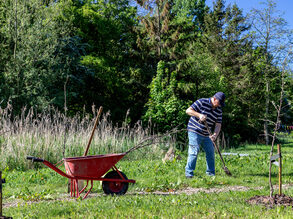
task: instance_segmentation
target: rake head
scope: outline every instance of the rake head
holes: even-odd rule
[[[224,166],[223,169],[226,174],[226,175],[231,176],[233,175],[231,173],[226,166]]]

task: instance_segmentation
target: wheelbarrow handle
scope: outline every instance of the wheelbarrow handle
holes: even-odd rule
[[[44,159],[39,158],[31,156],[27,156],[27,157],[28,160],[32,160],[32,162],[44,162]]]

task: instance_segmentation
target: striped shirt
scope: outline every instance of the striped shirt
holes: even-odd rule
[[[202,98],[193,103],[191,106],[195,111],[199,113],[207,116],[206,120],[208,125],[211,130],[213,130],[215,122],[216,123],[222,123],[222,111],[221,107],[218,107],[214,109],[212,107],[211,98]],[[204,136],[209,136],[208,132],[203,122],[201,123],[200,123],[198,118],[194,116],[191,116],[189,120],[187,130],[198,134]]]

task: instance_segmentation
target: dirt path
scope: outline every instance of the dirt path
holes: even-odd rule
[[[247,191],[252,189],[254,190],[261,189],[261,187],[251,188],[243,186],[226,186],[228,187],[214,188],[196,188],[188,187],[184,189],[180,190],[170,190],[167,192],[156,191],[154,192],[148,193],[144,192],[138,193],[136,194],[151,194],[166,195],[177,194],[181,194],[186,193],[184,194],[190,195],[195,194],[200,192],[207,193],[216,193],[234,191]]]
[[[227,187],[215,188],[196,188],[188,187],[184,189],[180,190],[170,190],[166,192],[159,191],[149,192],[129,192],[125,194],[128,195],[147,195],[151,194],[162,195],[176,195],[185,194],[190,195],[195,194],[200,192],[207,193],[217,193],[234,191],[238,191],[259,190],[263,189],[263,187],[253,187],[253,188],[242,186],[225,186]],[[36,203],[44,202],[61,201],[75,201],[75,198],[70,198],[68,193],[64,193],[59,195],[59,198],[52,199],[48,200],[32,201],[28,201],[26,202],[22,200],[18,200],[11,202],[3,203],[3,208],[8,208],[13,207],[22,206],[26,204],[28,205]],[[105,194],[101,193],[90,193],[87,198],[102,196]],[[293,186],[292,184],[286,184],[281,187],[285,190]],[[276,185],[275,189],[279,188]]]
[[[166,195],[181,194],[186,193],[184,194],[190,195],[195,194],[200,192],[207,193],[218,193],[225,192],[236,191],[240,192],[241,191],[256,190],[260,190],[264,188],[263,186],[257,187],[252,187],[254,188],[243,186],[225,186],[227,187],[215,188],[196,188],[188,187],[184,189],[180,190],[170,190],[166,192],[159,191],[149,192],[139,192],[129,193],[132,194],[140,194],[144,195],[149,194]],[[292,184],[286,184],[282,186],[283,189],[287,189],[293,186]],[[275,190],[279,187],[278,186],[274,186]]]

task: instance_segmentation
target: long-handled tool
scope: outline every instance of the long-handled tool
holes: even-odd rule
[[[231,173],[225,165],[225,163],[220,151],[218,146],[217,145],[214,141],[212,141],[214,146],[216,149],[219,155],[223,165],[223,169],[226,174],[230,176],[232,176],[232,175]],[[206,121],[204,121],[204,123],[207,129],[210,136],[212,135],[211,131]]]
[[[99,109],[98,114],[96,118],[96,119],[93,130],[92,131],[89,141],[83,156],[87,156],[88,151],[93,137],[94,135],[95,130],[99,122],[99,119],[103,109],[102,105]]]
[[[95,130],[99,122],[99,119],[102,113],[103,108],[104,107],[100,106],[95,122],[92,132],[85,151],[83,155],[84,157],[87,156],[88,151],[94,135]],[[84,181],[81,179],[79,179],[77,184],[79,188],[77,189],[81,190],[84,186]],[[68,192],[71,192],[72,194],[72,189],[74,185],[73,186],[72,181],[70,178],[68,185]]]

